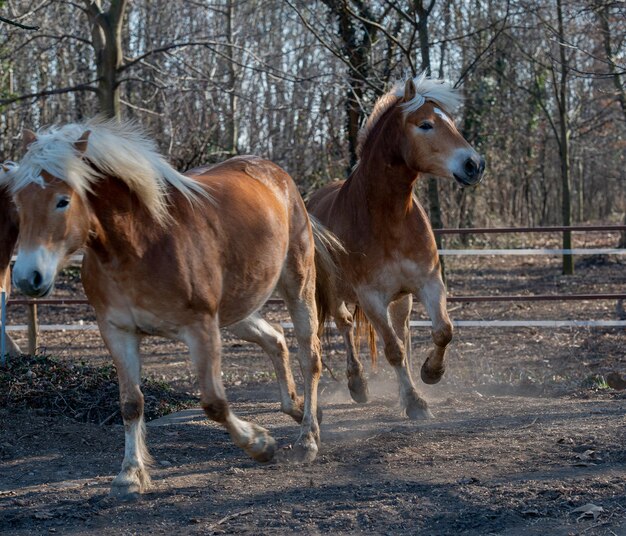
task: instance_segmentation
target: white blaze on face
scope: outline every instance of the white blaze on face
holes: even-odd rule
[[[454,123],[447,114],[445,114],[442,110],[437,107],[434,107],[434,113],[440,117],[442,119],[452,128],[456,130],[456,127]]]

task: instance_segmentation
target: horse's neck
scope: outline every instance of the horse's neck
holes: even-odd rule
[[[152,238],[159,231],[159,224],[155,222],[144,207],[121,181],[109,178],[98,182],[89,198],[90,208],[92,213],[90,238],[86,246],[103,261],[121,260],[131,257],[141,257],[150,243]]]
[[[365,156],[347,183],[349,183],[346,189],[354,200],[354,205],[352,209],[362,213],[362,217],[370,219],[375,225],[382,224],[388,226],[401,223],[411,209],[413,186],[417,177],[416,173],[408,168],[401,159],[395,157],[381,150]]]

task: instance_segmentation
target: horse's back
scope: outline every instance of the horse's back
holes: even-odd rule
[[[290,250],[302,251],[310,248],[313,255],[312,238],[306,210],[293,180],[280,166],[258,157],[243,156],[233,158],[217,165],[190,170],[186,173],[208,188],[213,199],[211,203],[205,203],[200,214],[190,217],[209,220],[211,241],[217,242],[217,248],[220,252],[223,284],[222,304],[220,308],[221,325],[227,325],[240,320],[257,307],[267,299],[277,283]],[[205,225],[203,221],[198,221],[199,229]]]
[[[218,183],[228,183],[236,178],[256,181],[266,186],[279,197],[283,197],[297,188],[289,174],[276,164],[263,158],[251,155],[234,157],[217,164],[196,168],[189,170],[185,174],[210,187]]]

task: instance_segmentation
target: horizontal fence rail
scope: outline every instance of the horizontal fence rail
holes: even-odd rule
[[[440,256],[484,256],[488,255],[503,256],[509,255],[526,256],[555,255],[576,255],[580,256],[587,255],[626,255],[626,249],[610,248],[583,248],[561,249],[543,249],[521,248],[513,249],[442,249],[438,251]]]
[[[583,327],[604,327],[609,328],[622,327],[626,327],[626,320],[451,320],[452,324],[457,327],[497,327],[506,328],[531,327],[554,328]],[[39,331],[59,331],[64,332],[87,331],[99,331],[98,325],[94,323],[86,324],[62,324],[40,325]],[[6,327],[6,332],[11,332],[28,331],[29,325],[10,325]],[[429,320],[410,321],[410,327],[432,327],[432,322]],[[289,322],[283,322],[279,324],[285,329],[293,329],[293,323]],[[336,327],[334,323],[328,323],[327,326],[334,328]]]
[[[539,233],[562,232],[570,231],[571,232],[595,232],[602,231],[619,232],[626,231],[626,225],[590,225],[588,226],[551,226],[529,227],[505,227],[483,228],[447,228],[433,229],[434,234],[497,234],[520,233]]]
[[[439,249],[437,253],[441,256],[467,256],[494,255],[498,256],[517,255],[521,256],[564,255],[575,255],[579,256],[590,255],[626,255],[626,249],[620,248],[583,248],[561,249],[537,248],[521,248],[505,249]],[[71,265],[82,263],[82,256],[72,256],[69,260]],[[16,261],[14,256],[13,261]]]

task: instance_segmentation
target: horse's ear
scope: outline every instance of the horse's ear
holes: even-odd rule
[[[405,102],[408,102],[415,98],[417,92],[415,84],[413,80],[412,79],[408,79],[405,85],[404,93],[404,97],[403,98]]]
[[[81,136],[74,144],[74,146],[77,152],[82,155],[86,152],[88,144],[88,139],[90,134],[90,130],[86,130]]]
[[[32,131],[28,129],[23,129],[22,134],[22,138],[23,150],[27,150],[29,146],[37,140],[37,135]]]

